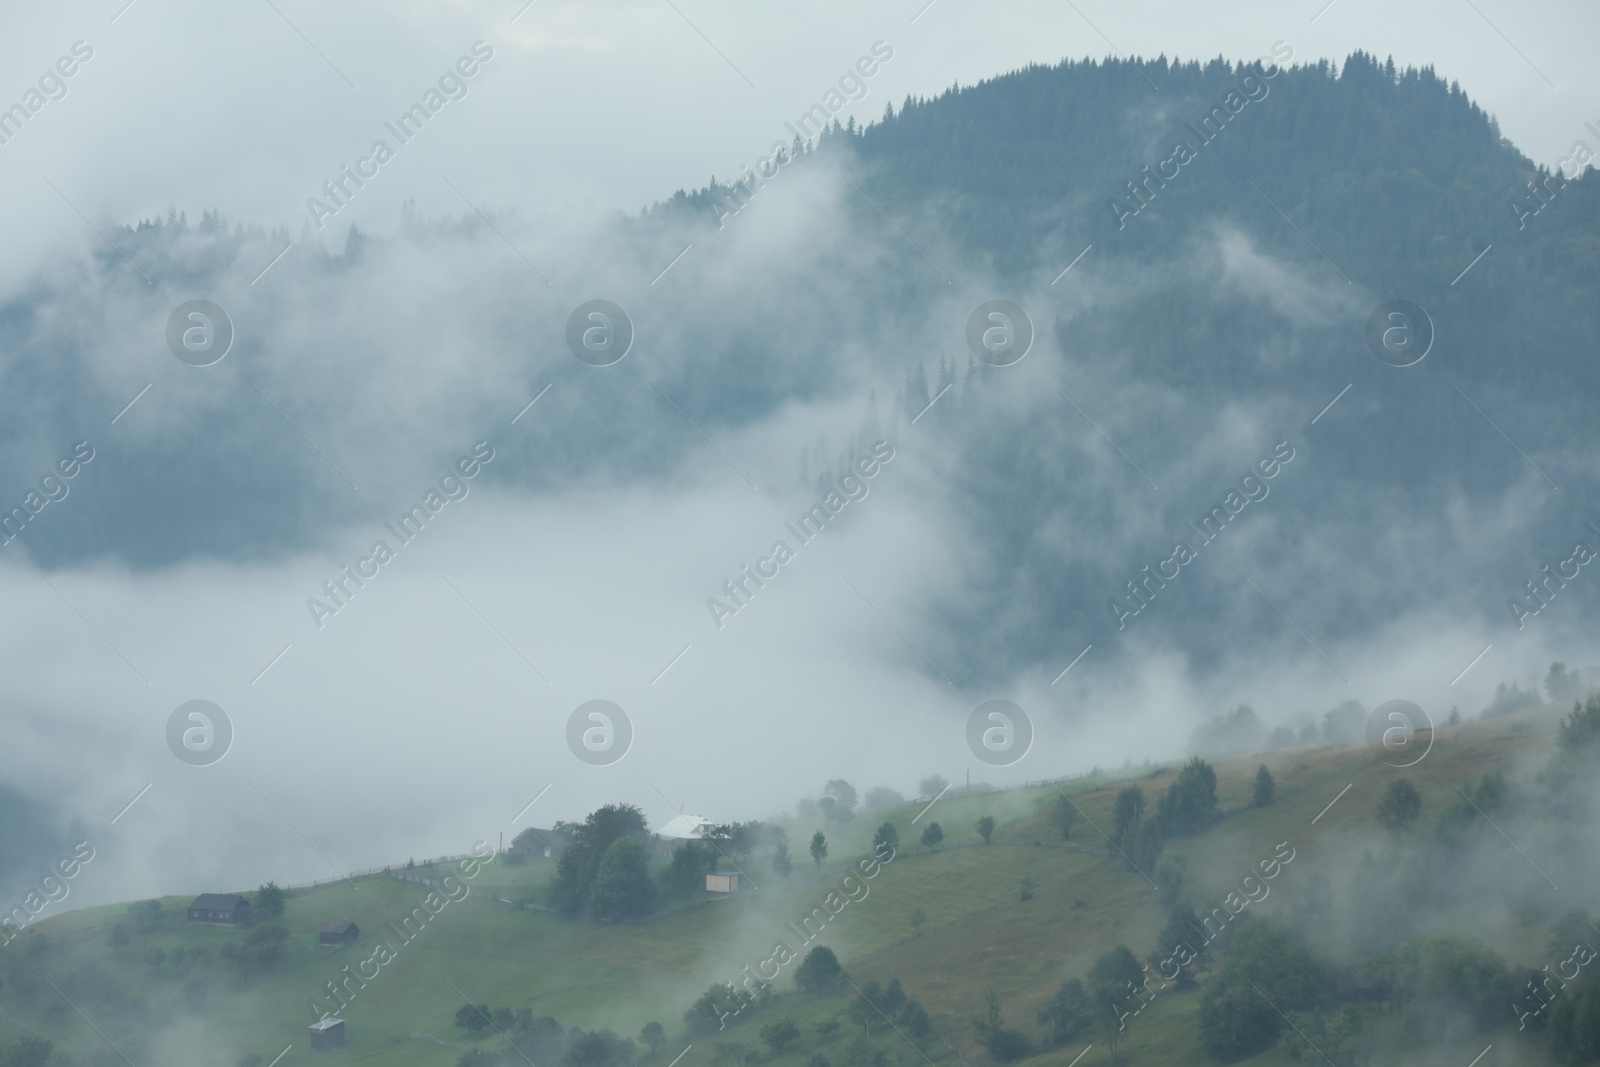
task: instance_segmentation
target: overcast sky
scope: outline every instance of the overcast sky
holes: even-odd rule
[[[399,204],[410,197],[432,213],[463,210],[462,197],[538,218],[587,206],[628,211],[751,164],[877,40],[894,51],[852,109],[865,120],[909,95],[929,95],[1033,63],[1118,54],[1249,60],[1286,41],[1301,62],[1363,49],[1405,64],[1433,64],[1499,119],[1503,132],[1535,160],[1554,164],[1589,121],[1600,122],[1600,8],[1580,0],[1431,0],[1401,6],[1372,0],[1252,0],[1231,4],[1012,1],[981,5],[962,0],[750,5],[719,0],[404,0],[327,5],[301,0],[249,0],[232,6],[175,0],[71,0],[7,11],[0,47],[0,97],[9,105],[79,39],[93,49],[61,99],[50,101],[0,153],[0,215],[8,238],[7,277],[26,269],[28,248],[75,245],[87,232],[78,212],[98,224],[179,208],[221,208],[228,217],[299,230],[322,183],[363,155],[395,119],[481,38],[495,51],[466,87],[329,225],[342,241],[346,223],[392,229]]]

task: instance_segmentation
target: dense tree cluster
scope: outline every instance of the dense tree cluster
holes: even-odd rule
[[[530,1062],[567,1067],[636,1067],[641,1051],[632,1039],[620,1037],[610,1030],[585,1031],[579,1028],[564,1029],[553,1017],[532,1015],[529,1011],[514,1012],[506,1007],[464,1004],[455,1012],[454,1023],[469,1036],[494,1038],[490,1043],[470,1049],[457,1060],[457,1067],[503,1067]],[[641,1034],[652,1054],[658,1052],[665,1035],[659,1023],[647,1024]]]
[[[570,841],[558,860],[550,891],[551,902],[561,913],[577,916],[594,907],[592,896],[596,879],[614,844],[621,840],[630,840],[636,844],[648,839],[648,827],[642,810],[632,804],[610,804],[594,811],[580,824],[570,828]],[[628,877],[631,873],[632,853],[626,849],[613,860],[608,871],[613,876]],[[617,900],[617,894],[607,891],[606,906],[613,906]]]

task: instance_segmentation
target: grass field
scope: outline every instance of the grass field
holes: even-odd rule
[[[747,865],[757,887],[636,925],[595,925],[500,903],[537,894],[553,866],[488,864],[462,900],[448,904],[407,941],[394,925],[426,896],[427,887],[381,875],[292,892],[286,904],[291,943],[273,971],[246,981],[216,956],[242,932],[181,922],[187,898],[166,898],[164,922],[117,950],[105,933],[126,915],[125,904],[67,913],[40,923],[0,953],[0,1042],[35,1033],[49,1037],[83,1064],[120,1063],[112,1044],[138,1062],[234,1064],[252,1052],[268,1063],[288,1046],[287,1064],[306,1057],[313,1002],[330,1003],[323,985],[370,955],[380,937],[399,950],[339,1013],[347,1020],[348,1047],[316,1056],[324,1063],[446,1067],[474,1043],[451,1020],[466,1001],[551,1015],[564,1025],[636,1035],[645,1021],[660,1020],[670,1035],[660,1067],[688,1045],[682,1013],[711,982],[736,980],[782,940],[802,953],[809,947],[791,924],[824,905],[884,815],[830,830],[833,858],[820,872],[808,864],[781,880],[761,858]],[[1121,941],[1145,958],[1164,919],[1154,886],[1103,847],[1117,784],[1067,783],[1083,815],[1066,844],[1044,811],[1058,793],[1050,786],[942,799],[913,826],[920,804],[886,813],[902,833],[901,851],[812,941],[834,948],[855,981],[899,979],[972,1064],[988,1064],[969,1023],[990,988],[1000,995],[1009,1024],[1036,1036],[1035,1011],[1063,979],[1084,976],[1095,956]],[[1546,713],[1442,730],[1426,760],[1405,772],[1382,766],[1365,749],[1302,749],[1216,763],[1222,821],[1201,836],[1168,845],[1188,866],[1188,887],[1203,913],[1284,842],[1295,851],[1264,900],[1251,909],[1293,916],[1315,879],[1341,886],[1374,836],[1373,812],[1385,784],[1402,774],[1418,785],[1426,813],[1443,810],[1460,784],[1498,767],[1512,772],[1550,747],[1556,717]],[[775,1067],[799,1067],[859,1032],[843,1015],[843,998],[792,992],[792,965],[776,982],[776,1003],[748,1011],[725,1035],[755,1045],[757,1023],[783,1013],[797,1019],[805,1036],[796,1048],[764,1059]],[[1198,993],[1162,993],[1129,1024],[1119,1056],[1126,1064],[1203,1064],[1195,1023]],[[1545,930],[1531,925],[1490,941],[1511,962],[1537,964]],[[936,1040],[926,1056],[881,1026],[872,1035],[896,1063],[958,1060]],[[346,917],[362,927],[361,941],[338,949],[316,944],[320,925]],[[1277,779],[1277,800],[1265,809],[1248,806],[1255,769],[1264,760]],[[1339,919],[1299,915],[1317,924],[1323,949],[1338,951]],[[1083,1047],[1046,1051],[1028,1062],[1039,1067],[1067,1067]],[[931,820],[942,823],[946,843],[931,853],[913,843]],[[1167,767],[1138,778],[1152,804],[1175,773]],[[714,1038],[698,1043],[678,1067],[709,1065]],[[983,844],[972,827],[986,813],[1000,824],[991,844]],[[208,951],[209,963],[172,965],[174,949]],[[1078,1063],[1084,1067],[1111,1062],[1098,1043]],[[1514,1062],[1539,1064],[1535,1046],[1522,1045]],[[909,921],[918,908],[927,918],[919,937]],[[191,1046],[209,1050],[202,1062],[177,1051]],[[1272,1051],[1250,1063],[1291,1063]],[[1474,916],[1458,916],[1459,929],[1473,932]],[[799,826],[790,847],[804,856]],[[151,966],[157,949],[169,962]]]

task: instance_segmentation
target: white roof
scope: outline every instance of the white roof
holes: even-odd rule
[[[680,840],[702,839],[713,824],[702,816],[684,813],[677,816],[667,822],[657,833],[661,837]]]

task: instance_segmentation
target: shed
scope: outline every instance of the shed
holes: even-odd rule
[[[334,1017],[325,1017],[310,1025],[310,1046],[313,1051],[327,1051],[337,1049],[343,1046],[345,1042],[344,1020]]]
[[[706,890],[710,892],[730,894],[739,891],[741,876],[736,872],[711,872],[706,875]]]
[[[530,827],[517,834],[511,845],[511,853],[519,859],[559,859],[566,846],[566,838],[553,830]]]
[[[253,910],[250,901],[245,897],[233,894],[203,893],[193,900],[187,910],[187,922],[227,925],[250,925],[253,921]]]
[[[343,945],[352,943],[359,939],[360,933],[358,926],[352,921],[345,920],[337,922],[328,923],[320,928],[319,941],[321,945]]]

